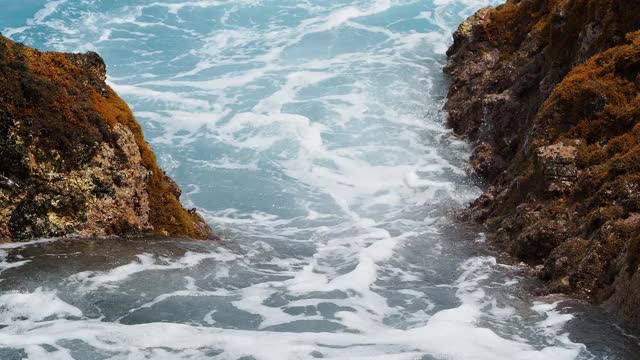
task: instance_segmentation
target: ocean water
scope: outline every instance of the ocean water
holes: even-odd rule
[[[304,359],[488,359],[637,359],[640,339],[601,308],[556,296],[532,297],[532,289],[539,285],[518,266],[504,265],[483,250],[484,235],[474,228],[453,222],[450,215],[481,193],[464,169],[470,147],[444,127],[442,110],[447,84],[441,70],[454,27],[480,7],[499,4],[497,0],[310,0],[302,1],[280,0],[0,0],[0,31],[15,40],[43,49],[78,52],[97,50],[108,64],[109,83],[131,105],[163,167],[182,186],[184,204],[198,208],[225,241],[218,243],[160,239],[111,240],[105,239],[44,240],[0,246],[0,359],[220,359],[265,360]]]

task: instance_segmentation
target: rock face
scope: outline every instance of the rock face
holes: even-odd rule
[[[0,35],[0,241],[16,241],[74,234],[90,236],[118,235],[127,236],[148,233],[169,236],[203,239],[214,237],[204,220],[194,210],[186,211],[179,202],[180,191],[175,183],[157,166],[155,157],[149,145],[144,141],[141,129],[128,107],[106,83],[106,66],[97,53],[69,54],[38,51],[13,42]]]
[[[542,179],[545,191],[551,194],[569,194],[574,187],[577,177],[577,173],[576,158],[577,152],[575,147],[562,144],[553,144],[555,145],[543,146],[536,149],[535,166],[537,178]]]
[[[490,185],[486,192],[471,205],[468,215],[485,224],[492,234],[491,240],[500,248],[538,267],[540,276],[547,281],[547,292],[581,293],[606,303],[632,321],[640,322],[640,123],[640,2],[623,0],[508,0],[503,6],[481,9],[456,30],[445,71],[452,78],[446,107],[449,113],[448,122],[455,132],[477,144],[469,161],[475,172]]]

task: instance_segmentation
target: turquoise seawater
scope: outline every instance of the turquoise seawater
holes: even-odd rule
[[[163,168],[182,186],[184,205],[197,207],[225,241],[218,243],[160,240],[58,240],[0,246],[0,358],[7,359],[386,359],[634,359],[640,340],[615,322],[600,308],[558,297],[535,298],[529,294],[537,284],[524,275],[523,267],[505,265],[483,252],[484,234],[451,221],[450,210],[462,208],[481,192],[464,170],[470,147],[444,127],[443,105],[448,83],[441,72],[456,24],[481,7],[500,3],[496,0],[360,0],[356,1],[218,0],[0,0],[0,31],[12,39],[40,49],[77,52],[98,51],[108,64],[108,83],[130,104]]]

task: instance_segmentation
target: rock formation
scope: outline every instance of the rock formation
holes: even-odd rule
[[[105,83],[107,67],[97,53],[71,54],[43,52],[15,43],[0,35],[0,241],[19,241],[42,237],[54,237],[75,234],[88,236],[152,234],[203,239],[214,237],[204,220],[193,210],[186,211],[179,202],[180,189],[158,166],[151,148],[144,140],[141,129],[125,102]]]
[[[640,117],[640,2],[621,0],[508,0],[503,6],[481,9],[457,28],[445,71],[451,78],[447,107],[452,130],[476,143],[470,162],[476,173],[488,186],[486,192],[471,205],[468,215],[485,224],[492,234],[491,239],[496,246],[537,267],[539,276],[548,282],[545,291],[585,294],[616,309],[629,320],[640,322]]]

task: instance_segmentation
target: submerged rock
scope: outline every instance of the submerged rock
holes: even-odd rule
[[[215,237],[201,216],[193,210],[186,211],[179,202],[180,191],[177,186],[158,166],[151,147],[144,140],[141,129],[125,102],[105,83],[107,67],[97,53],[75,54],[43,52],[15,43],[0,35],[0,160],[0,241],[15,241],[75,234],[90,236],[118,235],[127,236],[149,233],[169,236],[202,239]]]
[[[471,205],[470,213],[489,228],[494,244],[538,268],[540,277],[549,282],[546,291],[587,294],[597,301],[609,304],[630,320],[640,321],[640,201],[640,30],[640,2],[620,0],[605,1],[587,0],[509,0],[502,6],[480,10],[461,25],[456,32],[445,71],[451,78],[447,104],[448,122],[455,132],[475,143],[476,147],[470,160],[474,171],[490,185],[486,193]]]

